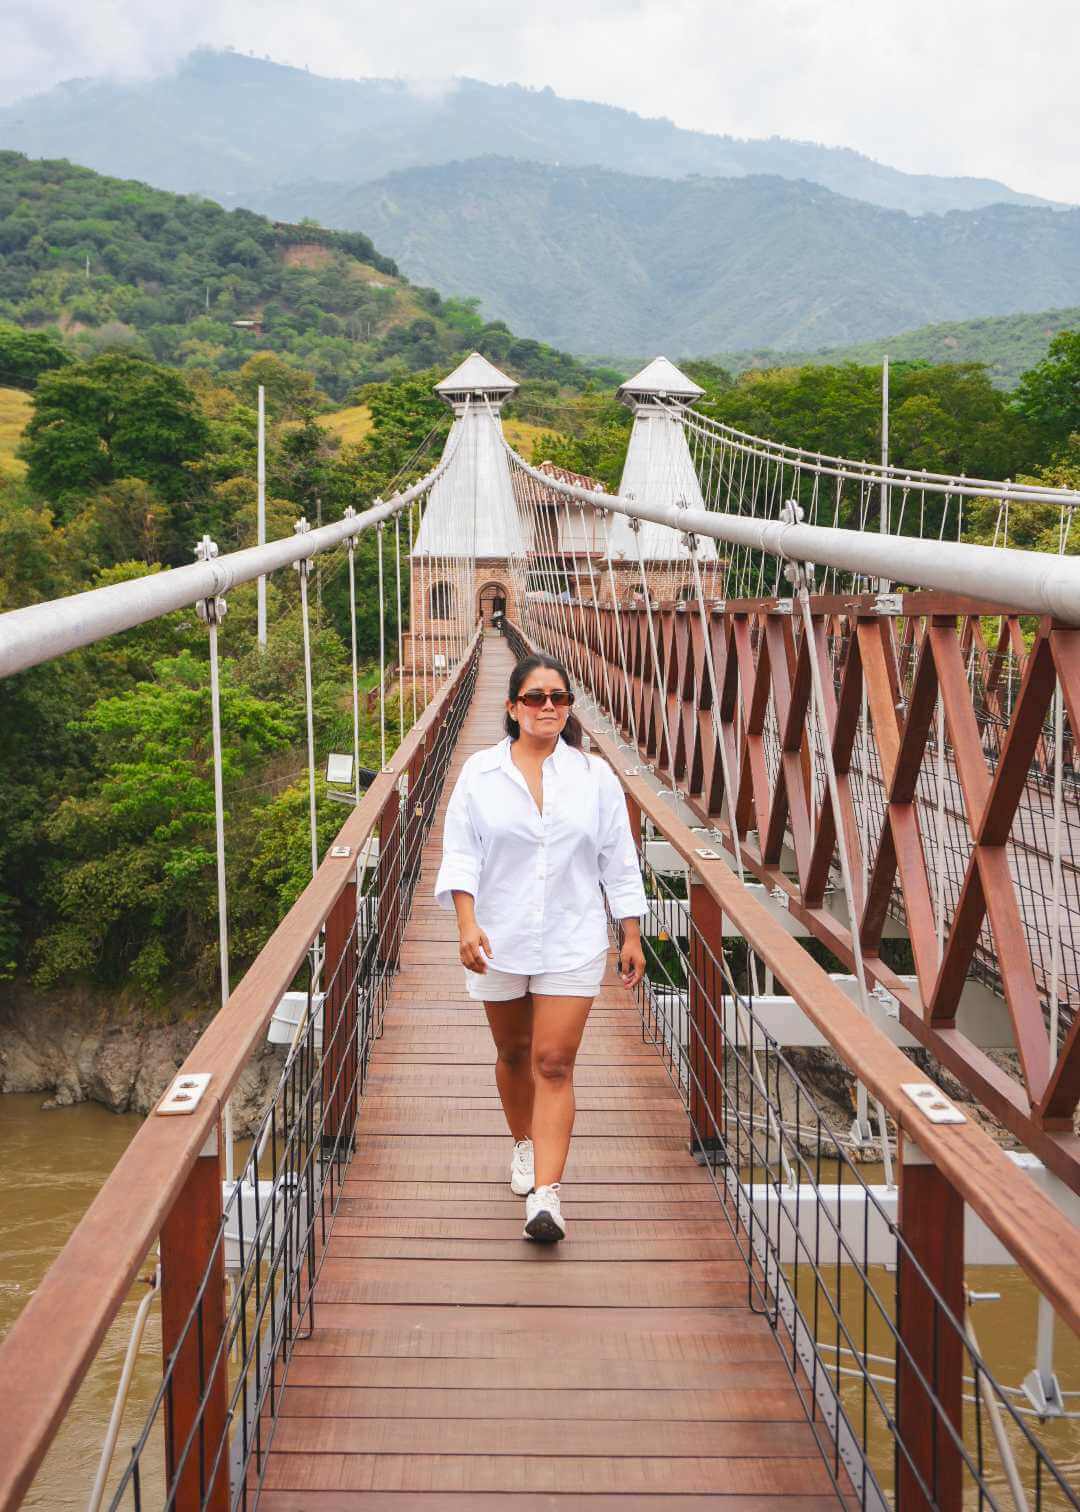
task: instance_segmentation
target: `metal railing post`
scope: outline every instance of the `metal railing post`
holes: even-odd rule
[[[691,1153],[711,1163],[724,1145],[721,1135],[723,1100],[720,1075],[724,1050],[720,1016],[719,990],[721,985],[714,961],[723,957],[722,910],[707,888],[688,875],[690,926],[689,949],[688,1017],[690,1075],[689,1104]]]
[[[355,1071],[356,1059],[356,995],[357,893],[354,867],[348,883],[327,917],[325,929],[325,959],[323,976],[327,994],[323,1007],[324,1056],[322,1070],[323,1144],[332,1146],[340,1141],[344,1154],[350,1150],[356,1111]]]
[[[401,889],[401,827],[403,812],[401,797],[395,785],[379,815],[378,928],[379,954],[385,969],[396,970],[400,951],[401,919],[400,895]]]
[[[212,1512],[225,1512],[229,1504],[229,1456],[227,1450],[219,1453],[227,1427],[227,1351],[224,1347],[225,1317],[224,1245],[220,1235],[222,1220],[222,1186],[219,1127],[201,1156],[195,1162],[162,1227],[160,1235],[162,1350],[166,1372],[172,1364],[165,1400],[166,1483],[173,1487],[176,1512],[205,1508]],[[207,1479],[216,1461],[212,1485]]]
[[[962,1436],[964,1277],[964,1203],[960,1193],[901,1130],[901,1174],[898,1218],[901,1236],[911,1256],[898,1246],[897,1311],[899,1342],[897,1357],[897,1421],[902,1449],[897,1452],[897,1504],[906,1512],[956,1512],[962,1506],[964,1469],[960,1448],[947,1426]],[[960,1327],[942,1313],[943,1301]]]

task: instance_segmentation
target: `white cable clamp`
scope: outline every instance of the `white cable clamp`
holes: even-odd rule
[[[305,557],[299,559],[293,563],[294,570],[301,576],[307,577],[310,572],[310,559]],[[294,533],[300,536],[306,535],[312,529],[306,517],[302,516],[294,523]]]
[[[204,624],[220,624],[227,612],[227,604],[224,596],[216,595],[199,601],[195,605],[197,615]],[[195,546],[194,551],[197,560],[208,563],[219,556],[219,546],[206,533]]]

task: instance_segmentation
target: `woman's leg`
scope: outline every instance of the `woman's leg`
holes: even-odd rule
[[[507,1001],[485,1002],[484,1006],[497,1050],[496,1084],[511,1133],[515,1141],[531,1137],[534,1099],[534,1082],[531,1059],[533,1005],[531,996],[527,993],[522,997]]]
[[[534,993],[532,1019],[532,1074],[535,1090],[532,1112],[532,1136],[534,1147],[536,1188],[560,1181],[565,1166],[575,1114],[573,1074],[576,1057],[592,1002],[592,997],[548,996]]]

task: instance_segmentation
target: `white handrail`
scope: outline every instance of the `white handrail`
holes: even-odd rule
[[[1066,624],[1080,626],[1080,559],[969,543],[953,543],[770,520],[675,505],[646,505],[620,495],[596,492],[561,481],[527,463],[504,439],[503,443],[517,467],[548,489],[592,507],[669,527],[679,533],[697,535],[764,552],[775,557],[834,568],[839,571],[969,597],[1021,613],[1052,616]]]
[[[319,528],[272,542],[124,582],[17,609],[0,616],[0,677],[11,675],[175,611],[225,594],[232,588],[330,550],[400,513],[425,492],[447,471],[458,451],[457,439],[434,469],[413,485],[386,502],[377,501],[370,509]]]

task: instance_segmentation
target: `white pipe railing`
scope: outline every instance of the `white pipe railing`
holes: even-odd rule
[[[226,594],[230,589],[332,549],[400,513],[431,488],[450,466],[458,449],[456,441],[432,470],[411,487],[383,502],[329,525],[272,542],[124,582],[17,609],[0,616],[0,678],[25,670],[172,612]]]
[[[901,468],[896,465],[855,460],[803,448],[747,433],[694,410],[690,406],[668,399],[662,405],[673,419],[688,426],[699,434],[722,441],[741,453],[800,470],[846,480],[877,484],[881,482],[901,488],[977,498],[1008,498],[1025,502],[1042,502],[1063,506],[1067,509],[1080,507],[1080,490],[1005,480]]]
[[[595,492],[559,480],[529,465],[503,440],[515,465],[546,488],[589,506],[668,527],[679,533],[706,536],[728,544],[759,550],[776,557],[813,564],[872,578],[886,577],[896,584],[941,591],[979,600],[1020,613],[1052,616],[1065,624],[1080,626],[1080,559],[966,543],[952,543],[771,520],[674,505],[648,505],[613,494]]]

